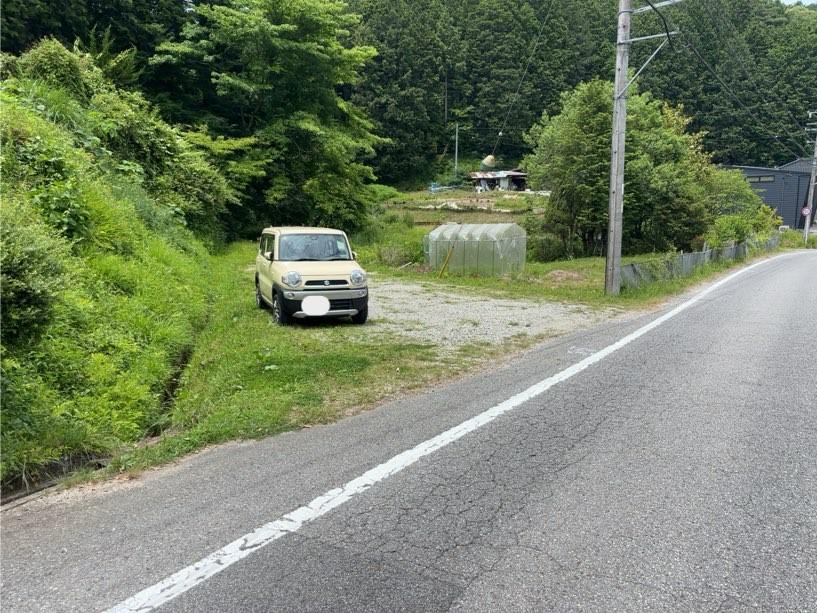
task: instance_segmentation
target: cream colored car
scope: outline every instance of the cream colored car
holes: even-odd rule
[[[263,309],[272,308],[274,318],[280,325],[286,325],[293,319],[320,317],[350,317],[354,323],[364,324],[368,316],[368,295],[367,276],[356,261],[344,232],[334,229],[310,227],[269,227],[264,229],[258,243],[255,282],[257,306]]]

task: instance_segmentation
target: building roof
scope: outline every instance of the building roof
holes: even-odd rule
[[[491,171],[493,172],[479,171],[471,172],[469,176],[473,179],[496,179],[512,177],[527,177],[527,173],[515,170],[513,171]]]
[[[759,173],[781,175],[806,174],[810,174],[811,170],[810,162],[806,161],[806,169],[804,170],[797,166],[794,166],[795,162],[793,162],[784,166],[774,167],[766,167],[735,165],[724,165],[724,168],[741,170],[745,173],[750,173],[755,174]]]
[[[810,173],[812,169],[812,163],[813,158],[799,158],[799,159],[781,166],[780,165],[780,169],[786,170],[792,172],[797,172]]]

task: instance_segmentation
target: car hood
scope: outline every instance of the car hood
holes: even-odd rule
[[[357,261],[351,260],[345,260],[343,261],[307,261],[279,262],[279,265],[283,268],[285,272],[296,271],[305,279],[326,278],[342,278],[346,279],[353,270],[363,270]]]

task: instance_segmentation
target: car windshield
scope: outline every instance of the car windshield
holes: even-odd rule
[[[350,260],[350,254],[345,237],[341,234],[292,234],[281,236],[279,242],[279,261],[317,261]]]

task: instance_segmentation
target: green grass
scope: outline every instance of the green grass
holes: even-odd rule
[[[175,219],[152,214],[163,207],[136,184],[120,191],[107,184],[107,170],[97,165],[97,159],[76,148],[74,136],[30,110],[4,97],[8,111],[0,122],[0,135],[4,143],[2,189],[4,196],[0,253],[2,257],[2,343],[0,347],[0,383],[3,405],[0,414],[0,482],[4,493],[32,487],[158,430],[165,421],[164,394],[168,383],[182,364],[207,316],[206,299],[209,288],[206,253],[202,245]],[[151,219],[153,232],[149,232],[140,213]],[[130,186],[120,177],[119,187]]]
[[[806,241],[802,230],[797,230],[789,229],[782,234],[781,239],[781,246],[794,249],[800,249],[807,248],[812,249],[817,248],[817,236],[812,232]]]

